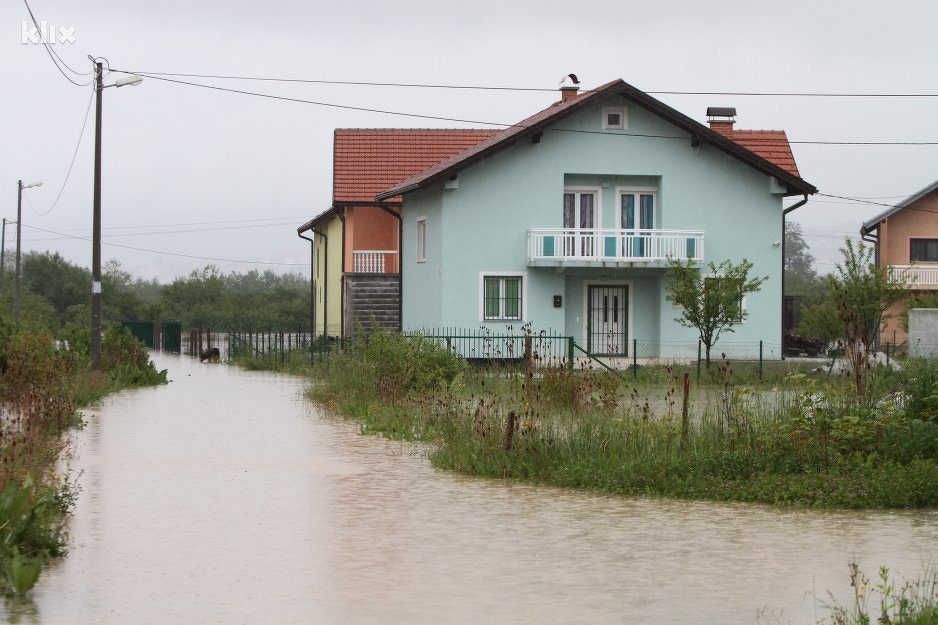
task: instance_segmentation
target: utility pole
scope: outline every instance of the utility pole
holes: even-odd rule
[[[18,180],[17,230],[15,265],[15,287],[14,310],[14,321],[17,326],[19,325],[20,317],[21,291],[21,218],[22,192],[24,187],[22,180]]]
[[[20,315],[21,289],[21,218],[22,212],[21,208],[22,202],[22,193],[24,189],[42,186],[43,182],[37,182],[26,185],[23,184],[22,180],[18,180],[17,231],[17,236],[15,266],[15,286],[14,317],[15,324],[19,325]]]
[[[4,217],[2,220],[2,236],[0,236],[0,291],[2,291],[3,281],[4,277],[5,261],[5,229],[7,221]]]
[[[95,65],[96,119],[94,173],[93,196],[93,218],[92,283],[91,320],[91,346],[92,370],[100,370],[102,310],[101,261],[101,156],[103,71],[102,62],[96,60]]]

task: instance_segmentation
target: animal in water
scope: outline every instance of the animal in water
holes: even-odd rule
[[[210,361],[211,362],[218,362],[220,358],[220,352],[217,347],[213,347],[205,350],[201,353],[200,362]]]

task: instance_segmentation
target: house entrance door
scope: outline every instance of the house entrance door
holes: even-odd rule
[[[591,285],[588,290],[587,341],[590,353],[599,355],[618,356],[627,356],[628,338],[628,287],[624,285],[609,286]]]

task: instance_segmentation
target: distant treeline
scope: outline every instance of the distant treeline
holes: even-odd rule
[[[201,328],[219,331],[252,329],[266,331],[295,331],[309,326],[309,281],[300,274],[277,274],[269,270],[223,273],[212,264],[166,284],[134,277],[115,260],[106,262],[102,271],[103,293],[103,319],[106,326],[123,320],[172,320],[181,322],[184,328]],[[91,273],[89,269],[70,263],[57,253],[29,252],[22,256],[21,317],[23,323],[40,325],[58,331],[68,328],[90,328]],[[15,279],[13,256],[8,252],[4,265],[3,280],[0,290],[0,305],[11,317],[14,305]]]

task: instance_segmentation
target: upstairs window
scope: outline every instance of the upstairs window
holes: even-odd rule
[[[938,262],[938,239],[914,238],[910,240],[910,262]]]
[[[602,107],[602,129],[628,129],[627,107]]]
[[[426,217],[416,219],[416,262],[426,262]]]

